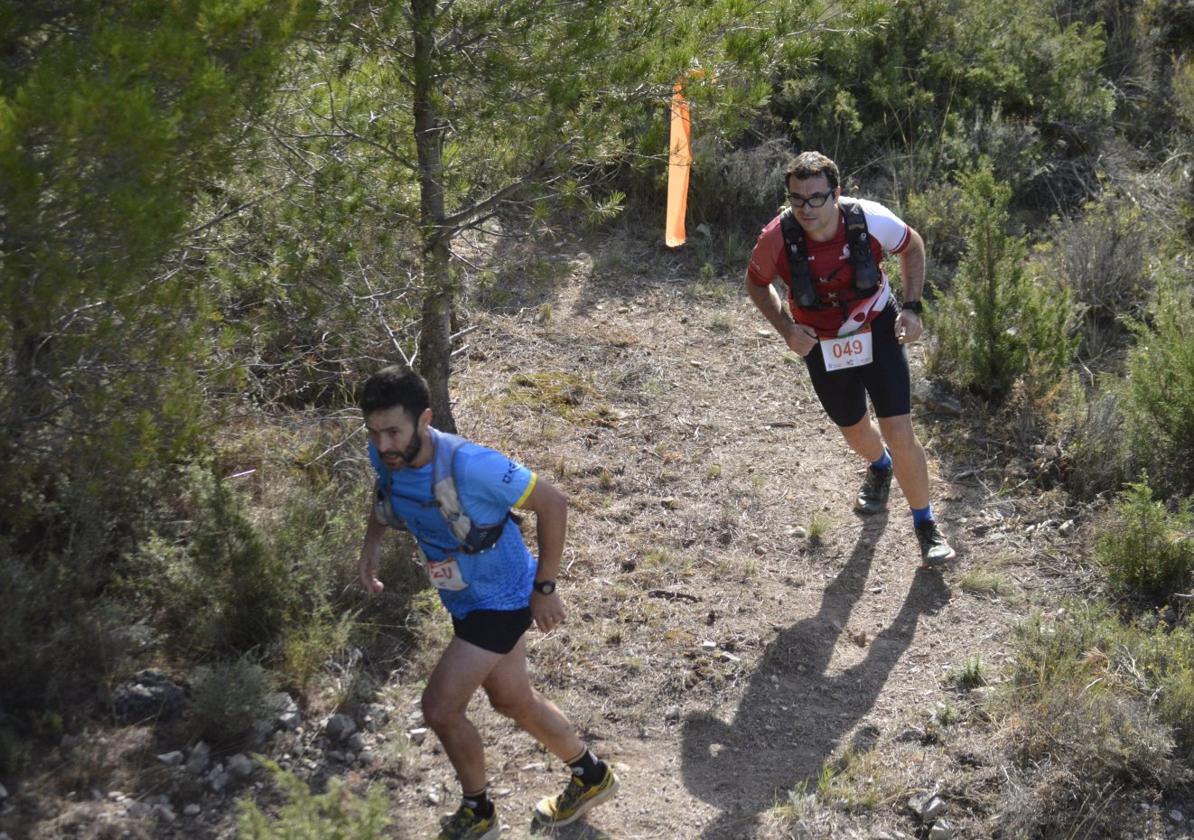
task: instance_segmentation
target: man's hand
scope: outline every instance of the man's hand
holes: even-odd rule
[[[366,592],[372,595],[380,595],[384,589],[384,584],[376,577],[380,567],[381,553],[380,544],[367,542],[362,548],[359,564],[359,579]]]
[[[786,330],[783,335],[788,347],[803,358],[819,343],[815,332],[810,326],[793,322]]]
[[[919,316],[914,311],[906,309],[900,312],[897,320],[895,330],[898,342],[902,344],[914,343],[922,336],[923,326]]]
[[[532,615],[537,626],[542,632],[550,632],[565,620],[565,611],[562,601],[557,593],[545,595],[534,590],[531,595],[530,607]]]

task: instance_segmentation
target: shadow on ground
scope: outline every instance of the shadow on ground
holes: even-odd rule
[[[876,541],[860,539],[844,567],[825,589],[818,613],[787,628],[768,646],[730,725],[709,714],[691,715],[684,723],[681,760],[684,783],[693,794],[723,812],[699,835],[706,840],[725,840],[752,835],[758,817],[804,779],[814,787],[822,767],[844,736],[871,709],[892,670],[913,639],[920,615],[936,613],[949,599],[949,590],[939,574],[919,570],[896,618],[869,643],[865,660],[833,676],[826,674],[833,652],[865,587]],[[887,516],[874,523],[881,531]]]

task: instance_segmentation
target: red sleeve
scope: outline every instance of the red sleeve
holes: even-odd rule
[[[747,271],[747,276],[750,282],[759,286],[768,286],[777,276],[782,278],[787,270],[787,261],[783,246],[783,238],[778,215],[766,225],[759,235],[753,249]]]

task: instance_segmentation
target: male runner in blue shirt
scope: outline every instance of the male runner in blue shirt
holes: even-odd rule
[[[566,536],[567,499],[560,491],[525,467],[492,450],[433,429],[427,384],[415,372],[395,365],[373,374],[365,384],[361,405],[368,434],[370,459],[378,476],[378,507],[370,508],[360,560],[360,581],[368,592],[379,595],[385,586],[377,579],[386,520],[407,529],[417,541],[431,581],[452,617],[455,634],[432,672],[422,696],[423,717],[440,740],[460,780],[463,796],[459,809],[444,825],[439,840],[496,838],[501,828],[489,796],[482,740],[464,712],[478,687],[485,690],[495,710],[509,717],[572,768],[572,777],[562,794],[539,801],[534,819],[547,826],[566,825],[613,795],[618,784],[612,769],[587,749],[562,711],[529,685],[524,634],[533,621],[545,633],[562,623],[566,614],[555,584]],[[528,549],[516,524],[507,521],[514,507],[537,514],[538,562]],[[442,485],[447,474],[458,504],[446,503]],[[460,513],[473,528],[460,528]]]

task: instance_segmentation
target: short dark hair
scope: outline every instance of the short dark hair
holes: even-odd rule
[[[840,177],[838,168],[834,161],[823,154],[815,151],[805,151],[790,160],[785,175],[785,191],[790,179],[804,180],[813,178],[823,174],[827,179],[831,190],[837,188],[840,182]]]
[[[367,415],[373,412],[401,406],[413,420],[417,421],[430,404],[429,390],[425,381],[420,375],[404,365],[391,365],[376,372],[368,378],[365,383],[360,401],[360,407],[363,413]]]

